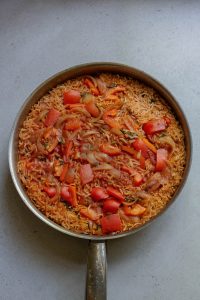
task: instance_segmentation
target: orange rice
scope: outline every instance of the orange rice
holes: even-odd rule
[[[89,87],[85,85],[83,77],[72,79],[54,88],[45,95],[34,105],[24,121],[19,134],[18,157],[18,172],[22,183],[30,199],[40,211],[50,219],[64,227],[73,231],[87,234],[102,235],[102,231],[100,219],[96,221],[90,219],[80,214],[80,209],[93,205],[91,194],[92,188],[100,186],[106,190],[107,186],[111,186],[121,192],[125,197],[134,198],[145,210],[144,214],[133,216],[125,216],[122,207],[118,211],[122,224],[122,232],[141,226],[155,216],[166,206],[178,187],[182,178],[185,166],[185,151],[183,130],[170,108],[158,94],[155,90],[134,79],[115,74],[102,73],[94,76],[101,79],[106,85],[107,92],[94,96],[100,114],[99,118],[88,117],[83,111],[78,109],[72,112],[67,105],[63,105],[63,93],[71,89],[80,91],[82,97],[91,91]],[[98,152],[100,144],[109,144],[120,148],[131,144],[135,137],[135,131],[137,137],[147,138],[141,126],[152,119],[170,118],[170,123],[165,130],[150,137],[148,141],[158,149],[167,147],[169,151],[169,143],[167,146],[166,137],[171,140],[171,147],[167,163],[167,171],[162,173],[161,184],[156,190],[147,187],[149,181],[155,173],[154,166],[149,158],[146,159],[144,170],[136,159],[122,150],[121,155],[112,156],[110,159],[115,172],[108,170],[98,170],[99,165],[111,163],[98,161],[98,165],[92,165],[94,177],[93,181],[84,185],[81,182],[79,171],[82,161],[73,155],[69,160],[73,167],[75,175],[73,184],[76,188],[78,205],[74,207],[61,200],[60,194],[63,184],[60,180],[60,175],[55,175],[55,166],[59,159],[59,154],[41,153],[38,147],[38,138],[45,128],[44,121],[48,112],[52,108],[58,110],[61,118],[71,114],[82,122],[83,126],[80,130],[67,132],[65,138],[74,140],[73,149],[79,149],[80,144],[87,143],[92,144],[92,152]],[[120,134],[115,132],[103,121],[102,114],[109,109],[117,109],[117,114],[112,118],[123,127]],[[137,170],[144,180],[140,186],[134,186],[132,175],[122,171],[123,165]],[[136,122],[136,129],[130,130],[123,123],[130,115]],[[45,185],[56,188],[56,197],[49,197],[44,190]],[[110,97],[108,91],[117,86],[124,87],[125,91],[114,93],[117,97]],[[101,218],[102,202],[98,203]],[[58,146],[62,147],[63,140],[59,142]],[[60,132],[63,128],[57,128]],[[68,182],[63,185],[69,186]]]

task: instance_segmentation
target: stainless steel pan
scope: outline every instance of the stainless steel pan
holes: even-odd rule
[[[11,134],[9,146],[9,163],[11,175],[15,186],[20,196],[24,202],[33,213],[44,222],[55,229],[73,237],[85,239],[89,240],[88,251],[88,264],[86,286],[86,300],[102,300],[106,299],[106,241],[111,239],[120,238],[132,234],[148,225],[156,218],[162,214],[173,202],[185,184],[189,170],[191,161],[191,137],[187,121],[179,105],[171,93],[159,82],[147,74],[132,67],[115,63],[91,63],[89,64],[79,65],[60,72],[52,76],[35,89],[27,99],[21,108],[16,118]],[[31,108],[42,96],[57,85],[62,83],[67,80],[82,75],[95,73],[98,72],[109,72],[121,74],[132,77],[155,89],[172,109],[180,123],[184,131],[185,136],[186,158],[186,164],[184,174],[181,182],[175,193],[167,205],[159,214],[144,225],[139,228],[113,235],[101,236],[100,237],[78,233],[65,229],[47,218],[35,207],[28,197],[21,183],[17,173],[17,150],[19,129]]]

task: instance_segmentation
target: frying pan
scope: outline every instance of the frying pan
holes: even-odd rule
[[[89,240],[88,247],[87,275],[86,280],[86,300],[106,300],[106,241],[111,239],[120,238],[132,234],[148,225],[156,218],[162,214],[173,202],[177,197],[184,185],[186,181],[190,166],[191,160],[191,137],[190,132],[186,118],[178,103],[170,92],[159,82],[147,74],[132,67],[116,63],[108,63],[101,62],[99,63],[94,63],[78,65],[60,72],[54,75],[45,81],[33,91],[22,106],[16,118],[12,131],[9,144],[9,165],[12,178],[15,186],[21,198],[28,207],[37,217],[50,226],[59,231],[68,235],[75,237]],[[50,220],[37,209],[28,197],[20,181],[17,171],[17,158],[18,136],[19,130],[23,122],[33,105],[38,102],[41,97],[53,88],[69,79],[83,75],[96,73],[98,72],[108,72],[126,75],[140,81],[156,90],[164,100],[172,109],[183,129],[186,149],[186,164],[183,176],[180,184],[165,208],[156,216],[149,221],[144,225],[138,228],[125,232],[103,236],[88,235],[74,232],[64,228]]]

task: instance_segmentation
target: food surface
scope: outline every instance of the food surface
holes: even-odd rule
[[[140,82],[121,75],[104,73],[90,76],[84,76],[69,80],[53,89],[34,105],[24,122],[19,134],[18,157],[18,174],[29,197],[36,207],[50,219],[68,229],[76,232],[96,235],[113,234],[139,227],[155,216],[164,208],[175,192],[180,183],[185,165],[185,152],[183,130],[170,109],[164,102],[156,91]]]

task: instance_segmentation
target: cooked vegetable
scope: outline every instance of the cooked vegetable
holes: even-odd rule
[[[65,124],[64,128],[65,130],[74,131],[81,128],[82,122],[80,120],[76,119],[72,119],[67,122]]]
[[[156,153],[157,150],[155,146],[149,141],[147,140],[149,139],[143,138],[142,140],[150,150],[154,153]]]
[[[92,181],[93,181],[94,176],[91,168],[90,164],[84,164],[86,165],[81,165],[80,168],[80,173],[81,181],[83,185],[88,183]]]
[[[81,96],[79,91],[75,90],[67,90],[69,91],[65,91],[63,95],[63,100],[64,104],[73,104],[80,103]]]
[[[102,152],[107,154],[111,156],[115,156],[121,154],[121,150],[117,147],[107,144],[102,144],[104,145],[100,145],[100,149]]]
[[[49,126],[53,126],[56,122],[57,121],[59,116],[60,116],[60,112],[57,110],[53,108],[51,109],[50,109],[48,113],[44,123],[46,127],[47,125],[47,127]]]
[[[107,212],[115,214],[113,213],[116,213],[118,210],[120,205],[119,201],[116,201],[116,200],[112,198],[109,198],[105,200],[103,204],[103,209],[104,213],[108,213]]]
[[[132,207],[126,206],[123,207],[124,213],[128,216],[139,216],[143,214],[146,210],[147,209],[139,204],[134,204]]]
[[[84,83],[90,90],[93,95],[97,96],[99,95],[99,91],[95,84],[93,79],[91,79],[91,75],[90,77],[88,77],[84,79]]]
[[[166,149],[161,149],[163,148],[157,150],[156,159],[156,171],[161,171],[165,169],[167,165],[168,153]]]
[[[61,196],[62,200],[67,202],[70,205],[74,207],[76,207],[78,205],[76,196],[76,192],[75,187],[71,186],[67,187],[68,186],[63,186],[61,189]]]
[[[80,209],[80,214],[85,217],[93,221],[95,221],[99,219],[100,217],[100,216],[94,209],[87,207],[83,208]]]
[[[100,187],[94,187],[91,192],[92,199],[95,201],[100,201],[105,199],[109,197],[110,196],[106,193],[105,189],[104,189]]]
[[[185,162],[184,138],[182,130],[178,122],[159,94],[151,88],[131,78],[127,78],[118,74],[98,73],[91,76],[89,74],[68,80],[59,85],[39,100],[30,111],[23,123],[19,133],[18,154],[18,162],[17,166],[20,179],[31,201],[48,217],[68,230],[96,236],[126,231],[142,226],[163,209],[174,194],[184,172]]]
[[[141,139],[135,139],[133,143],[133,146],[136,151],[141,151],[141,155],[142,154],[144,158],[148,158],[149,157],[148,152],[148,148],[145,142]]]
[[[154,119],[156,120],[151,120],[146,123],[144,123],[142,129],[143,127],[143,129],[146,134],[151,135],[162,131],[166,129],[167,125],[164,119]]]
[[[120,218],[118,214],[110,214],[112,215],[105,216],[101,218],[101,225],[103,234],[105,234],[120,231],[122,230],[122,223]]]
[[[107,190],[108,195],[112,196],[113,197],[119,201],[119,202],[123,202],[124,201],[124,197],[121,193],[121,192],[117,190],[112,187],[108,187]]]
[[[91,100],[85,104],[86,109],[91,115],[92,116],[96,118],[99,116],[100,112],[97,106],[96,105],[94,100]]]
[[[54,187],[44,187],[44,189],[43,189],[47,195],[51,198],[55,196],[56,194],[56,188]]]

